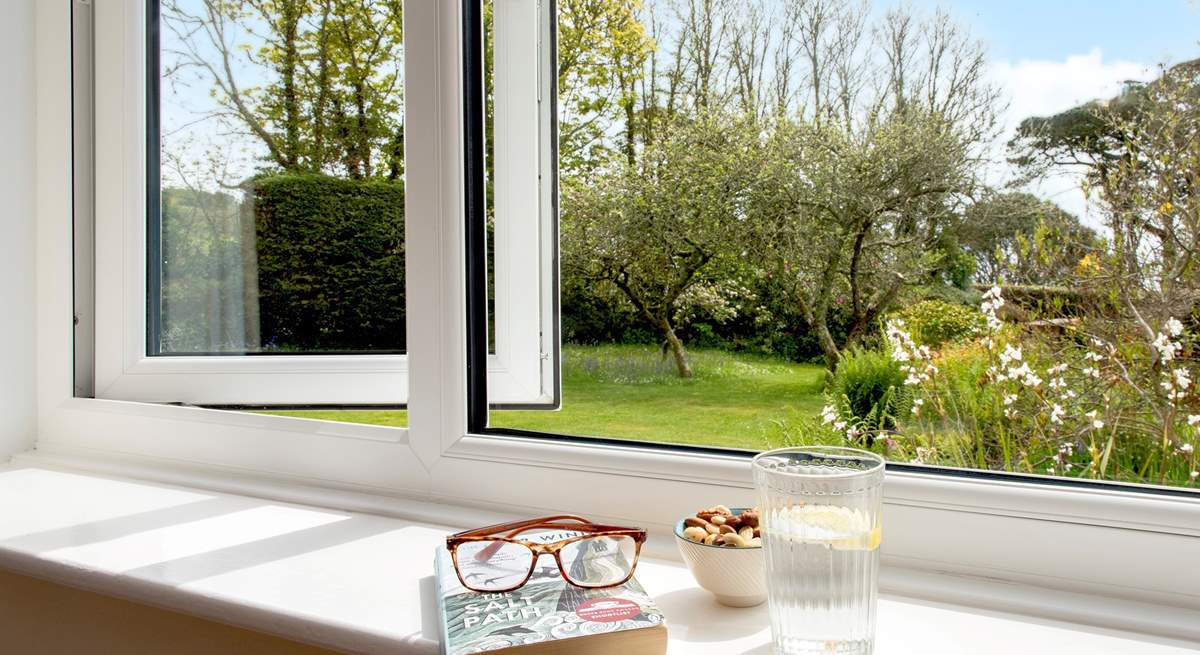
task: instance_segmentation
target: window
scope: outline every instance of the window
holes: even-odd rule
[[[102,97],[98,121],[124,116],[126,130],[97,147],[97,290],[95,394],[104,398],[210,406],[281,408],[292,406],[371,406],[387,408],[385,424],[407,423],[409,348],[408,269],[410,219],[407,162],[405,20],[401,0],[331,0],[315,3],[158,0],[112,7],[146,33],[145,47],[101,53],[98,84],[132,86],[127,98]],[[531,75],[510,75],[491,96],[500,119],[521,124],[529,133],[508,132],[494,141],[509,164],[495,170],[491,237],[506,247],[494,258],[493,349],[488,366],[498,402],[523,406],[555,403],[556,344],[553,293],[537,290],[552,285],[554,248],[541,246],[552,236],[550,168],[551,149],[537,112],[551,110],[537,66],[540,21],[516,11],[538,11],[536,3],[514,3],[497,14],[504,70],[517,71],[530,64]],[[298,415],[346,417],[326,409]],[[130,78],[126,72],[140,67],[146,74]]]
[[[663,107],[629,102],[620,92],[591,98],[559,73],[541,79],[540,133],[555,129],[544,113],[547,84],[558,84],[559,143],[586,143],[547,160],[542,139],[537,157],[543,195],[548,161],[562,188],[562,293],[553,292],[553,274],[513,287],[507,301],[543,306],[562,297],[563,334],[537,348],[539,361],[560,340],[565,343],[561,411],[512,411],[500,385],[482,374],[500,354],[488,300],[489,268],[530,264],[507,256],[494,231],[504,219],[497,203],[488,226],[489,167],[507,165],[486,151],[486,89],[483,12],[471,1],[409,2],[404,11],[405,355],[154,354],[147,342],[146,155],[146,2],[75,3],[95,12],[95,276],[57,244],[72,242],[70,180],[71,64],[60,43],[72,23],[67,3],[38,3],[38,151],[39,417],[35,460],[294,500],[447,520],[444,506],[421,501],[479,504],[532,515],[546,508],[545,488],[555,488],[554,508],[626,519],[660,532],[699,503],[752,501],[744,447],[762,448],[753,423],[762,415],[820,423],[822,367],[803,367],[775,354],[704,350],[750,334],[803,345],[775,323],[745,325],[742,307],[723,324],[709,320],[720,296],[698,295],[689,306],[709,313],[687,321],[676,331],[694,371],[690,381],[673,378],[676,363],[646,322],[632,315],[629,330],[585,329],[583,319],[612,315],[602,304],[626,302],[619,287],[580,294],[573,267],[570,195],[590,190],[573,171],[586,163],[570,152],[621,152],[623,119],[590,120],[604,110],[659,124]],[[1150,611],[1130,617],[1125,606],[1102,607],[1105,596],[1187,608],[1198,580],[1176,564],[1195,552],[1197,505],[1190,489],[1141,486],[1154,494],[1056,476],[1053,484],[1027,484],[1006,474],[944,475],[960,469],[897,465],[888,474],[885,565],[977,576],[1089,595],[1028,608],[1041,614],[1156,629],[1178,613]],[[408,385],[405,410],[321,408],[323,421],[175,406],[177,401],[245,405],[253,393],[269,389],[279,403],[329,389],[360,402],[377,392],[398,404],[386,387],[404,357]],[[97,373],[96,397],[71,396],[71,352],[85,352],[70,323],[73,266],[80,276],[76,289],[95,288]],[[571,29],[560,2],[558,30],[549,31],[552,3],[542,2],[538,59],[547,64],[547,45],[583,42],[580,77],[605,70],[614,50],[596,44],[594,31]],[[679,20],[673,13],[635,13],[643,30],[622,30],[622,43],[650,36],[661,72],[667,66]],[[706,397],[727,396],[749,411],[742,419],[725,413],[722,429],[703,393],[710,363],[721,364],[733,380]],[[1121,18],[1134,32],[1167,35],[1187,22],[1145,13]],[[471,286],[466,283],[464,186],[471,170],[475,243]],[[512,238],[553,272],[553,239],[513,232]],[[595,342],[643,341],[644,364],[617,346],[584,350],[585,332]],[[748,269],[770,259],[761,239],[736,259]],[[542,200],[537,223],[525,212],[509,225],[553,229]],[[987,9],[988,26],[1035,13]],[[505,1],[494,12],[530,16],[532,4]],[[522,388],[557,396],[552,373]],[[603,198],[619,190],[598,170],[592,191]],[[1090,31],[1058,30],[1074,52]],[[1009,62],[1049,60],[1050,54],[996,54]],[[362,373],[378,373],[383,383],[356,390]],[[719,64],[738,50],[725,31]],[[349,423],[344,420],[407,425],[402,431]],[[691,437],[695,446],[664,447],[664,439]],[[364,366],[337,373],[335,357]],[[954,586],[926,585],[912,593],[941,593]],[[201,395],[204,386],[227,393],[224,401]],[[78,219],[88,208],[77,179]],[[735,216],[743,218],[748,201],[736,195]],[[528,58],[530,42],[509,41],[520,54]],[[1121,60],[1153,61],[1157,56],[1126,53]],[[468,137],[473,145],[472,167],[463,166]],[[528,183],[531,166],[509,174]],[[465,93],[473,109],[461,125]],[[574,3],[612,9],[620,2]],[[468,285],[475,318],[466,318]],[[810,384],[796,388],[798,368]],[[687,33],[709,31],[700,20]],[[686,147],[671,156],[698,157]],[[677,100],[693,92],[677,85]],[[517,149],[533,160],[527,141]],[[233,366],[268,368],[239,373]],[[1050,316],[1045,329],[1061,330]]]
[[[549,3],[532,0],[486,0],[483,5],[485,32],[482,36],[487,59],[493,72],[484,81],[486,143],[485,198],[489,251],[488,283],[490,294],[487,316],[489,331],[488,382],[492,404],[554,409],[558,401],[559,341],[557,327],[557,183],[553,53]]]
[[[899,464],[1189,488],[1200,486],[1200,398],[1193,383],[1197,283],[1190,271],[1197,228],[1194,171],[1200,127],[1196,39],[1185,29],[1168,28],[1161,39],[1127,39],[1128,25],[1194,25],[1197,9],[1182,2],[1145,10],[1114,6],[1090,8],[1088,31],[1064,7],[1036,7],[1047,35],[1030,34],[1014,7],[959,1],[947,5],[758,1],[752,3],[558,2],[555,23],[563,358],[561,411],[536,413],[473,405],[473,428],[500,434],[552,434],[745,450],[795,443],[846,443],[876,450]],[[500,171],[513,160],[497,145],[486,165]],[[506,62],[485,53],[500,90]],[[513,135],[497,113],[494,139]],[[509,245],[497,240],[491,251],[499,258]],[[483,310],[477,285],[472,306]],[[475,350],[484,342],[476,322]]]
[[[96,395],[106,398],[205,405],[402,405],[407,399],[405,252],[405,122],[403,14],[400,2],[324,3],[324,10],[295,3],[215,3],[192,0],[162,0],[105,9],[121,11],[145,34],[145,48],[97,49],[97,83],[106,89],[131,84],[133,102],[105,94],[98,99],[97,121],[112,125],[110,112],[126,113],[124,143],[101,139],[97,149]],[[109,65],[108,56],[124,58],[123,66]],[[145,72],[132,78],[121,72],[140,68]]]

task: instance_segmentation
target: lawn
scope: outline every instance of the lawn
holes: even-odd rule
[[[824,367],[794,363],[764,356],[712,350],[694,350],[690,353],[695,376],[687,381],[676,377],[672,360],[663,358],[659,349],[652,346],[605,345],[601,346],[565,346],[563,356],[563,403],[559,411],[513,410],[491,412],[492,426],[577,435],[592,435],[626,439],[709,445],[760,450],[777,430],[777,423],[797,414],[813,416],[819,413],[823,404],[821,393],[825,374]],[[407,425],[407,412],[400,410],[297,410],[266,413],[339,421],[397,426]]]

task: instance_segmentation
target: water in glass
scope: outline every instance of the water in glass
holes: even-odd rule
[[[882,536],[880,510],[883,459],[871,453],[846,448],[812,447],[772,451],[758,456],[754,463],[765,555],[769,610],[775,651],[778,655],[837,654],[867,655],[873,651],[878,564],[878,549]]]

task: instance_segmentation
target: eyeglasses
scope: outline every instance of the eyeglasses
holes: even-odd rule
[[[622,585],[632,577],[646,534],[644,529],[599,525],[579,516],[558,515],[501,524],[462,532],[449,536],[446,541],[459,581],[469,590],[480,592],[505,592],[519,588],[531,580],[562,576],[570,584],[583,588],[604,588]],[[536,568],[540,556],[552,554],[558,567]],[[523,540],[516,536],[535,531],[539,533]]]

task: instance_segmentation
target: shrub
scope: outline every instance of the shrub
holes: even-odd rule
[[[868,443],[873,439],[873,433],[894,430],[898,419],[908,414],[911,406],[911,398],[904,385],[905,375],[900,366],[888,353],[853,347],[843,355],[827,386],[827,401],[826,416],[828,421],[844,422],[860,433],[866,433]]]
[[[903,320],[913,339],[919,344],[935,348],[945,343],[958,341],[978,334],[985,328],[985,318],[981,312],[973,308],[937,300],[926,300],[897,312],[896,317]]]
[[[406,342],[405,307],[404,185],[396,182],[348,180],[312,174],[308,175],[279,175],[260,178],[254,181],[253,209],[255,218],[261,341],[264,349],[332,351],[404,351]]]
[[[898,320],[887,324],[892,357],[907,374],[904,383],[912,398],[912,411],[887,438],[888,455],[923,463],[1124,481],[1198,485],[1200,476],[1197,448],[1200,444],[1200,414],[1194,387],[1196,361],[1192,357],[1195,341],[1182,321],[1172,318],[1163,321],[1152,342],[1128,327],[1106,334],[1103,319],[1086,322],[1077,334],[1065,337],[1003,325],[996,314],[1006,305],[997,287],[983,296],[986,328],[980,339],[935,351],[917,345]],[[851,438],[859,437],[849,422],[838,421],[833,428]]]

